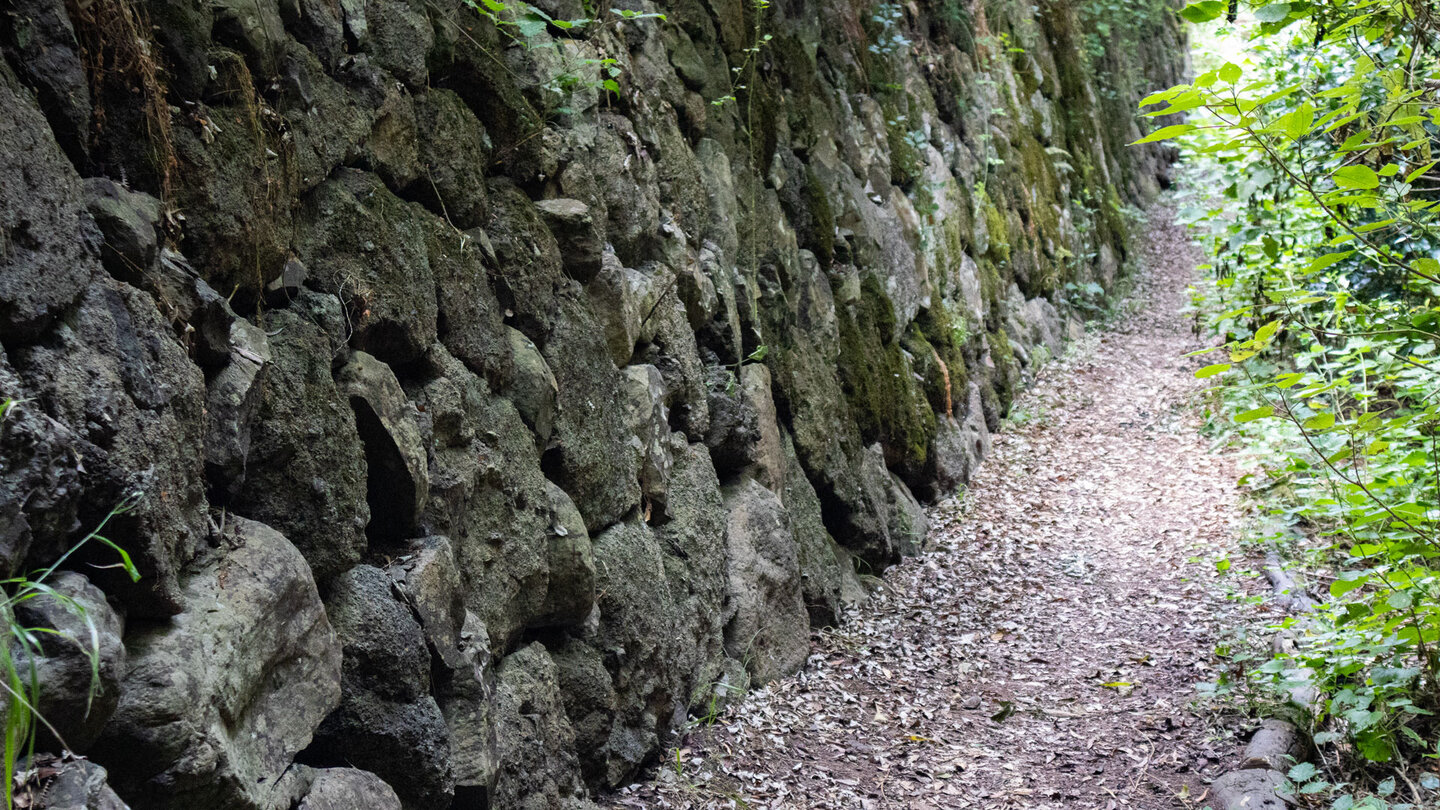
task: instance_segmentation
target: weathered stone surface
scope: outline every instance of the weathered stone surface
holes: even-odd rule
[[[429,490],[427,437],[423,434],[416,409],[409,401],[390,367],[364,352],[356,351],[336,373],[336,386],[355,412],[355,424],[365,450],[368,500],[371,505],[371,519],[366,531],[372,543],[395,543],[412,535],[418,515],[424,510]]]
[[[403,553],[386,569],[404,603],[408,605],[422,629],[430,650],[448,669],[457,670],[465,666],[462,650],[462,631],[466,616],[461,579],[448,538],[433,536],[411,541]]]
[[[92,762],[82,759],[69,759],[53,764],[58,770],[28,806],[41,810],[127,810],[127,806],[108,784],[106,769]],[[18,807],[22,798],[33,798],[23,789],[16,794]]]
[[[451,739],[451,760],[455,783],[456,806],[488,806],[495,790],[500,765],[496,729],[496,681],[488,634],[482,622],[472,613],[467,611],[460,636],[461,665],[436,693]]]
[[[441,342],[471,370],[485,378],[493,388],[501,389],[507,386],[512,377],[512,348],[502,316],[502,310],[491,287],[483,261],[487,251],[488,238],[482,230],[460,233],[439,220],[432,220],[426,230],[429,261],[436,283],[437,325]]]
[[[7,460],[0,467],[0,565],[8,577],[20,567],[37,535],[42,541],[65,536],[75,527],[81,489],[81,464],[74,451],[80,441],[72,431],[28,402],[28,393],[10,366],[4,352],[0,350],[0,401],[9,400],[16,402],[6,412],[0,436],[0,454]]]
[[[665,384],[657,368],[649,365],[632,365],[621,370],[621,402],[632,437],[631,444],[639,469],[642,492],[648,500],[665,502],[671,461],[668,449],[670,432]]]
[[[802,595],[812,628],[838,624],[845,611],[863,602],[867,594],[856,573],[852,556],[834,540],[825,527],[821,504],[795,455],[793,443],[787,433],[781,438],[785,463],[783,485],[778,492],[788,514],[792,534],[795,540]]]
[[[543,220],[556,238],[567,274],[583,284],[594,278],[601,270],[604,244],[603,235],[588,206],[579,200],[567,199],[538,200],[535,204]]]
[[[1255,769],[1233,771],[1223,775],[1212,783],[1210,802],[1220,810],[1282,810],[1294,804],[1276,792],[1287,782],[1283,774],[1274,770]]]
[[[37,710],[46,722],[38,731],[38,750],[61,750],[62,746],[76,753],[86,753],[117,706],[121,679],[125,676],[126,652],[122,642],[123,620],[107,602],[103,593],[81,574],[62,570],[45,582],[54,592],[77,606],[73,608],[46,593],[18,605],[14,614],[23,627],[52,629],[56,634],[35,633],[43,654],[35,663],[40,690]],[[18,671],[27,673],[29,664],[19,661]],[[51,731],[59,731],[60,739],[55,739]]]
[[[68,547],[70,532],[98,526],[112,509],[141,492],[133,508],[107,523],[106,535],[132,554],[143,578],[136,584],[116,568],[96,573],[96,583],[125,602],[132,616],[156,617],[174,614],[181,606],[180,570],[192,557],[204,532],[203,451],[203,376],[170,333],[149,295],[103,275],[92,284],[74,310],[39,341],[16,349],[9,357],[33,401],[23,406],[40,408],[79,439],[70,452],[77,453],[85,495],[78,513],[80,524],[64,526],[66,534],[49,537],[45,548],[31,550],[45,561],[52,560]],[[115,560],[96,545],[93,560],[108,565]]]
[[[119,791],[142,806],[161,808],[222,807],[273,808],[270,790],[340,698],[341,651],[303,557],[284,536],[262,524],[231,516],[220,545],[186,581],[182,612],[170,621],[132,629],[125,641],[130,660],[118,708],[96,747],[95,758],[106,764]]]
[[[562,808],[580,810],[588,805],[574,746],[574,733],[566,717],[560,695],[555,666],[543,645],[536,643],[525,647],[506,657],[497,668],[496,735],[500,768],[492,806],[540,810],[544,808]]]
[[[725,648],[729,656],[742,662],[757,681],[764,682],[799,669],[808,655],[809,630],[808,618],[802,598],[796,545],[786,513],[776,495],[751,478],[725,488],[728,584],[726,598]]]
[[[325,604],[343,648],[342,695],[338,708],[326,718],[315,733],[315,740],[303,757],[308,764],[327,767],[353,766],[370,771],[394,786],[407,809],[447,805],[453,795],[454,779],[451,768],[449,732],[435,698],[431,696],[431,658],[425,635],[410,606],[396,597],[389,574],[371,566],[360,564],[336,579]]]
[[[207,478],[212,486],[233,497],[243,482],[251,450],[253,423],[259,414],[264,397],[266,367],[273,360],[265,330],[247,321],[236,317],[232,314],[224,348],[226,359],[224,365],[207,380],[205,407],[205,461]]]
[[[454,92],[442,89],[432,89],[416,96],[415,101],[419,156],[426,173],[412,185],[412,194],[433,211],[445,217],[457,228],[466,229],[482,224],[485,220],[487,199],[483,169],[489,164],[490,142],[482,124]]]
[[[427,236],[429,215],[421,206],[398,199],[374,174],[342,168],[307,197],[300,213],[298,254],[312,274],[312,285],[339,297],[347,306],[347,315],[353,330],[352,345],[388,363],[402,364],[419,360],[437,336],[437,307],[433,274],[429,263]]]
[[[510,385],[503,391],[535,434],[538,446],[544,448],[550,439],[554,426],[558,384],[546,361],[532,341],[518,330],[504,326],[514,363],[514,370]]]
[[[401,804],[393,789],[375,774],[354,768],[331,768],[314,771],[310,787],[297,806],[296,810],[397,810],[401,810]]]
[[[128,281],[148,269],[158,257],[158,243],[156,229],[160,222],[162,210],[160,201],[147,194],[131,191],[105,178],[87,178],[84,182],[86,207],[101,232],[103,240],[101,254],[107,268],[112,275]]]
[[[331,373],[332,346],[321,328],[287,310],[271,313],[267,325],[278,332],[268,340],[273,360],[266,368],[262,398],[252,432],[244,485],[231,506],[239,513],[270,524],[284,532],[303,553],[318,580],[324,581],[356,564],[366,548],[365,528],[370,518],[366,495],[366,462],[353,411],[336,386]]]
[[[432,451],[430,500],[421,521],[425,532],[449,537],[463,582],[466,606],[485,624],[494,648],[503,651],[524,628],[546,613],[552,528],[557,525],[534,438],[510,402],[489,392],[483,382],[440,347],[433,348],[426,371],[430,381],[413,393],[433,421],[436,439]]]
[[[0,329],[9,341],[32,339],[81,296],[99,269],[100,233],[85,208],[82,185],[28,91],[21,86],[7,64],[0,64],[0,106],[8,112],[0,126],[0,231]],[[51,28],[68,28],[63,9],[40,7]]]

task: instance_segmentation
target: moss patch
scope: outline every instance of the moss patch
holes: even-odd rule
[[[880,441],[885,449],[887,463],[906,473],[918,473],[923,470],[935,429],[935,416],[925,391],[919,383],[900,343],[894,339],[896,322],[890,300],[875,277],[867,274],[861,280],[862,293],[853,311],[841,310],[838,314],[840,338],[840,379],[845,395],[866,442]]]

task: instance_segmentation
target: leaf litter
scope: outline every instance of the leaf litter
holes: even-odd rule
[[[1214,560],[1238,556],[1237,472],[1231,458],[1213,453],[1199,433],[1198,406],[1205,384],[1192,376],[1201,363],[1184,355],[1200,346],[1183,312],[1197,254],[1167,211],[1154,211],[1129,312],[1109,331],[1089,334],[1041,372],[1035,386],[1011,410],[1015,423],[995,438],[993,452],[964,493],[931,509],[932,529],[925,552],[889,569],[871,599],[838,627],[817,632],[804,670],[747,695],[712,724],[696,723],[645,780],[605,798],[612,808],[774,808],[948,810],[952,808],[1201,808],[1208,784],[1233,758],[1234,747],[1206,710],[1192,707],[1196,683],[1209,680],[1219,666],[1211,650],[1247,603],[1226,598]]]

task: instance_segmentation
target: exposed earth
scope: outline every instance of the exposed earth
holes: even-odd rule
[[[1111,329],[1093,331],[1045,369],[1031,393],[1016,404],[984,467],[965,493],[934,508],[926,553],[888,570],[865,611],[815,638],[809,662],[801,673],[748,695],[709,724],[701,720],[649,777],[609,798],[613,807],[884,808],[1203,808],[1209,782],[1234,760],[1236,748],[1210,712],[1195,708],[1196,684],[1213,678],[1213,648],[1244,603],[1227,598],[1227,587],[1246,588],[1244,578],[1222,579],[1214,562],[1235,550],[1239,520],[1234,459],[1214,452],[1198,429],[1203,382],[1192,377],[1200,359],[1184,356],[1199,345],[1183,310],[1196,256],[1167,211],[1156,210],[1129,311],[1118,314]]]

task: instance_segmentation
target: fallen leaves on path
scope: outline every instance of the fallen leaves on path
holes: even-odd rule
[[[889,570],[870,602],[837,629],[820,633],[804,671],[749,695],[712,726],[693,731],[647,781],[608,797],[616,808],[1036,808],[1199,808],[1208,783],[1234,755],[1231,745],[1209,743],[1207,722],[1189,711],[1195,683],[1213,677],[1211,652],[1233,606],[1216,585],[1215,557],[1232,551],[1237,527],[1235,470],[1227,457],[1211,454],[1197,431],[1196,402],[1204,383],[1193,379],[1195,338],[1181,313],[1195,255],[1178,227],[1155,224],[1135,311],[1116,330],[1089,336],[1045,370],[1037,385],[1011,412],[1017,424],[997,438],[992,455],[963,496],[935,507],[927,551]]]

